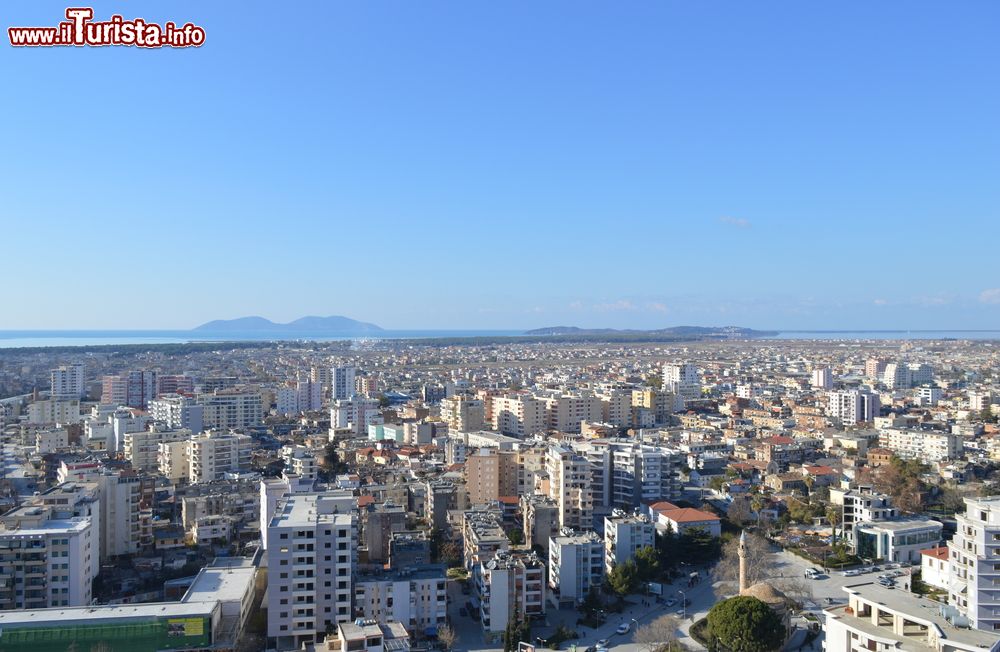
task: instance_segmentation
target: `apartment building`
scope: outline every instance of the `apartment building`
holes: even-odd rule
[[[203,407],[203,429],[243,429],[260,424],[263,416],[262,398],[260,392],[233,388],[216,390],[211,393],[199,394],[196,399],[197,403]]]
[[[518,496],[518,452],[511,450],[502,450],[495,448],[482,448],[467,456],[465,463],[465,477],[470,505],[478,505],[498,500],[502,496]]]
[[[157,381],[157,396],[160,397],[167,395],[181,394],[190,395],[194,393],[195,389],[195,381],[193,377],[187,375],[165,374],[158,374]]]
[[[548,496],[534,493],[520,495],[520,509],[523,520],[523,530],[526,544],[533,548],[537,546],[541,547],[547,557],[549,540],[559,533],[559,513],[558,504]]]
[[[161,469],[160,458],[160,445],[175,442],[184,442],[192,437],[192,431],[187,429],[178,429],[154,423],[150,425],[150,429],[141,431],[125,433],[124,438],[124,444],[123,448],[124,458],[131,463],[133,470],[139,471],[156,472]]]
[[[815,389],[830,390],[833,386],[833,378],[832,371],[827,367],[820,367],[812,370],[811,381],[811,387]]]
[[[875,417],[879,416],[881,407],[878,395],[869,391],[857,390],[831,392],[828,396],[827,416],[839,420],[844,426],[852,426],[860,423],[873,421]]]
[[[102,378],[102,388],[101,403],[119,406],[124,406],[142,409],[146,409],[150,401],[156,398],[157,388],[157,372],[150,370],[134,370],[118,375],[107,375]]]
[[[697,367],[693,364],[685,363],[680,364],[668,363],[663,366],[662,383],[663,390],[678,397],[682,401],[694,400],[701,397],[701,383]]]
[[[49,506],[25,506],[14,510],[0,517],[0,609],[36,609],[61,606],[88,606],[92,599],[92,582],[99,570],[99,534],[89,517],[57,518]]]
[[[144,547],[152,544],[152,512],[148,498],[152,484],[149,479],[144,479],[133,472],[118,472],[106,471],[95,477],[100,488],[101,526],[101,534],[99,538],[101,560],[122,555],[134,555]]]
[[[462,529],[464,548],[463,552],[464,564],[468,571],[475,573],[482,563],[493,558],[499,550],[509,550],[510,542],[501,525],[501,517],[498,511],[477,509],[463,512]]]
[[[352,398],[335,400],[330,410],[330,439],[333,440],[337,433],[348,433],[360,436],[366,434],[369,424],[381,424],[383,420],[379,411],[379,404],[377,399],[367,398],[356,395]]]
[[[315,455],[312,450],[304,446],[299,445],[282,447],[281,452],[282,459],[285,463],[285,472],[307,480],[316,480],[318,472],[318,464]]]
[[[330,627],[353,620],[353,576],[356,566],[357,517],[353,510],[343,510],[340,496],[327,496],[321,493],[287,494],[279,500],[274,516],[267,527],[268,549],[268,619],[267,630],[269,643],[279,650],[299,649],[322,639]]]
[[[394,621],[402,624],[411,631],[424,632],[429,629],[436,629],[447,621],[447,582],[446,569],[443,564],[428,564],[409,567],[397,570],[357,576],[354,585],[354,618],[370,619],[380,623]]]
[[[603,405],[601,399],[591,392],[567,393],[556,391],[535,393],[534,398],[543,402],[545,413],[545,427],[549,430],[570,433],[580,433],[582,422],[600,422],[603,418]]]
[[[79,399],[73,398],[52,399],[35,401],[28,405],[27,412],[27,424],[75,424],[81,420],[80,405]]]
[[[891,498],[887,495],[874,492],[869,488],[862,488],[845,491],[834,487],[830,489],[830,500],[833,505],[838,505],[842,507],[842,532],[849,540],[853,541],[854,529],[856,524],[878,522],[896,519],[899,515],[898,510],[892,506]]]
[[[447,425],[450,431],[456,431],[465,432],[482,430],[485,426],[485,406],[483,401],[460,394],[442,399],[440,407],[440,417]]]
[[[605,571],[609,572],[616,566],[635,558],[637,552],[646,547],[654,547],[656,531],[655,526],[647,516],[631,515],[617,509],[611,516],[604,518]]]
[[[559,528],[589,529],[593,527],[593,507],[591,472],[591,465],[587,459],[570,448],[560,445],[550,445],[547,451],[545,471],[548,484],[548,494],[559,507]]]
[[[545,401],[526,394],[493,397],[491,401],[492,411],[492,429],[501,433],[519,438],[524,438],[534,434],[544,432],[547,427],[547,413]]]
[[[656,501],[677,499],[681,493],[680,469],[686,461],[686,455],[679,450],[658,446],[646,445],[630,440],[593,440],[578,448],[590,464],[592,500],[595,514],[607,516],[614,508],[628,510]]]
[[[330,369],[331,400],[335,401],[352,399],[356,392],[356,368],[352,366],[335,366]]]
[[[228,473],[233,473],[249,469],[253,443],[251,436],[233,433],[209,432],[188,440],[187,456],[189,465],[188,476],[189,482],[194,483],[210,482],[222,479]]]
[[[150,401],[148,411],[151,418],[171,429],[186,429],[195,434],[201,433],[204,429],[204,406],[197,403],[194,398],[177,394],[165,394],[154,400]]]
[[[904,458],[914,458],[926,462],[936,462],[959,459],[963,456],[963,443],[961,435],[941,431],[919,430],[900,428],[886,428],[880,432],[880,446],[891,450],[898,456]]]
[[[594,531],[578,532],[565,527],[559,535],[551,538],[549,544],[549,572],[548,583],[551,590],[550,598],[557,606],[579,604],[588,594],[592,588],[599,589],[603,583],[605,564],[605,554],[604,543]]]
[[[544,565],[534,552],[518,552],[502,551],[489,560],[481,563],[477,575],[477,591],[480,598],[480,618],[484,631],[492,634],[503,632],[515,615],[537,619],[544,615],[546,594]]]
[[[965,498],[965,513],[956,514],[957,531],[947,545],[949,552],[948,603],[959,611],[969,622],[971,627],[989,631],[1000,631],[1000,497]]]
[[[404,507],[387,501],[383,503],[372,503],[361,510],[362,528],[362,539],[367,551],[367,562],[383,564],[389,560],[389,545],[393,533],[405,531],[407,514]]]
[[[82,364],[64,365],[50,371],[50,397],[60,399],[79,399],[85,397],[84,368]]]

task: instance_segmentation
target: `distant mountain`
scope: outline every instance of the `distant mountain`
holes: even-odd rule
[[[235,332],[272,332],[276,334],[319,333],[361,334],[366,333],[383,332],[382,328],[374,324],[362,322],[341,316],[320,317],[316,316],[307,316],[285,324],[274,322],[258,315],[228,320],[214,320],[196,327],[193,331],[218,333]]]
[[[526,331],[524,335],[548,335],[557,336],[566,335],[589,336],[625,335],[648,336],[672,336],[718,338],[741,337],[751,338],[777,335],[772,331],[759,331],[743,327],[732,326],[718,327],[680,326],[648,330],[620,329],[585,329],[573,326],[555,326]]]

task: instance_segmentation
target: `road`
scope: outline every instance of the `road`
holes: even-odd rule
[[[564,643],[561,649],[569,650],[574,642],[579,650],[595,645],[598,640],[607,639],[610,652],[641,652],[647,648],[637,643],[635,639],[636,628],[666,614],[675,614],[681,622],[678,632],[678,639],[692,650],[704,650],[688,633],[691,624],[704,617],[717,602],[732,595],[726,592],[729,587],[711,582],[702,570],[702,581],[692,587],[688,587],[686,578],[664,586],[664,598],[672,597],[679,603],[669,608],[640,596],[629,596],[630,606],[621,614],[609,614],[607,622],[596,630],[575,624],[580,615],[576,610],[548,608],[544,624],[540,623],[533,628],[533,635],[544,637],[561,624],[577,631],[580,638]],[[782,551],[772,554],[775,583],[780,586],[782,580],[794,580],[804,588],[804,610],[817,615],[822,620],[821,612],[829,603],[846,601],[845,586],[875,581],[877,573],[845,578],[840,572],[832,572],[814,580],[804,579],[805,570],[815,566],[796,556]],[[460,616],[458,610],[472,598],[462,594],[458,583],[449,581],[449,617],[459,638],[454,649],[459,652],[475,650],[501,650],[503,644],[485,641],[480,624],[472,618]],[[687,599],[691,601],[686,617],[682,617],[679,591],[685,591]],[[632,624],[629,633],[620,636],[614,632],[623,621]],[[898,580],[901,591],[909,578],[901,577]],[[813,644],[818,650],[822,641],[821,637]]]

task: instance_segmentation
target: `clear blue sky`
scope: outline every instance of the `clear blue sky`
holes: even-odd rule
[[[3,151],[0,167],[0,199],[5,277],[0,328],[184,328],[212,319],[257,314],[284,322],[306,314],[340,314],[394,328],[521,328],[561,324],[645,328],[687,324],[790,328],[1000,328],[1000,63],[1000,4],[994,0],[947,2],[695,2],[208,2],[95,2],[95,13],[204,25],[208,40],[201,49],[145,51],[133,48],[17,49],[0,44]],[[46,0],[7,0],[0,9],[4,25],[55,25],[67,5]]]

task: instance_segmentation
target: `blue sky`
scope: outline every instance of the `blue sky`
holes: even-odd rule
[[[197,50],[0,48],[3,156],[0,160],[0,222],[5,226],[3,328],[185,328],[212,319],[258,314],[283,322],[307,314],[341,314],[393,328],[522,328],[561,324],[643,328],[687,324],[790,328],[1000,328],[1000,275],[996,264],[1000,171],[1000,6],[993,0],[953,2],[332,2],[93,2],[98,20],[114,14],[205,26],[208,42]],[[4,25],[55,25],[67,4],[38,0],[14,0],[0,7]]]

